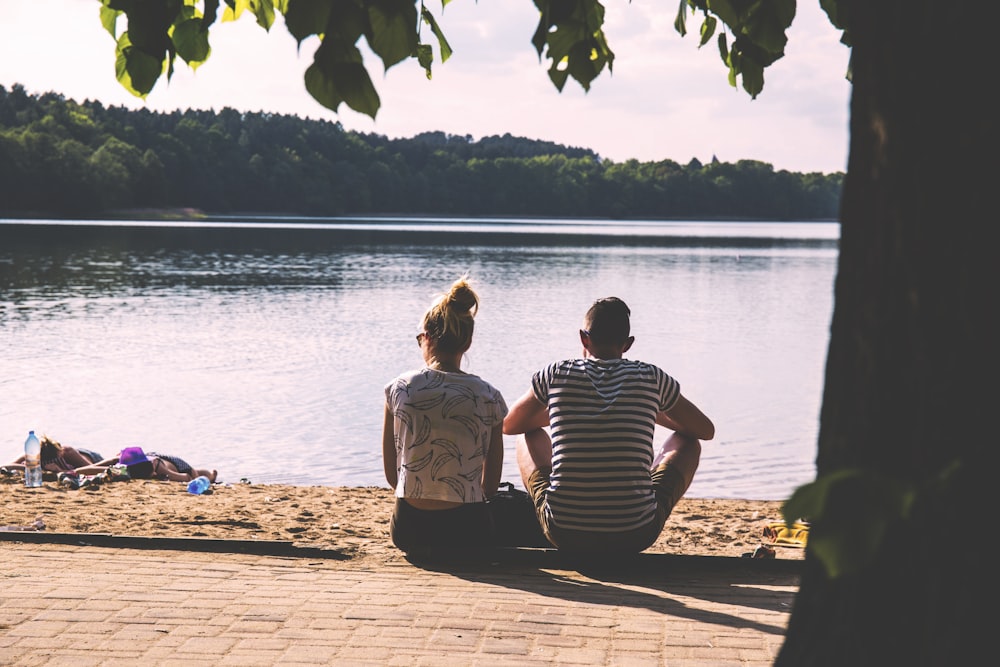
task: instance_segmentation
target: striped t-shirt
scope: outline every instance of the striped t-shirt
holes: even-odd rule
[[[553,468],[547,496],[547,511],[551,522],[560,528],[596,532],[620,532],[642,527],[654,517],[656,507],[651,478],[656,412],[670,410],[680,394],[679,383],[655,365],[627,359],[573,359],[555,363],[536,373],[531,380],[534,394],[548,409],[553,450]]]

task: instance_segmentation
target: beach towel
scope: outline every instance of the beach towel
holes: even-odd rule
[[[809,523],[804,521],[796,521],[789,525],[782,521],[768,523],[764,528],[763,533],[764,537],[772,544],[779,546],[804,548],[806,546],[809,532]]]

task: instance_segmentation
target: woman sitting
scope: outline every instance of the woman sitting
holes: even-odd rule
[[[438,298],[424,315],[416,338],[424,365],[401,374],[385,385],[383,456],[385,476],[396,497],[390,524],[392,543],[412,557],[431,558],[467,555],[493,546],[493,527],[486,500],[497,492],[504,457],[501,426],[508,409],[499,390],[484,379],[461,370],[461,360],[471,346],[479,298],[464,278],[456,281],[448,292]]]

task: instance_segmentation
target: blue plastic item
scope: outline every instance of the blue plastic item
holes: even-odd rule
[[[190,481],[187,487],[187,492],[194,494],[203,494],[210,488],[211,484],[210,480],[205,476],[199,476]]]

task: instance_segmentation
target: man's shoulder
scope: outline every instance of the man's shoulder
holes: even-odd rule
[[[548,372],[554,374],[563,374],[573,372],[579,372],[585,368],[587,360],[580,358],[568,358],[560,360],[551,363],[540,372]]]
[[[661,367],[653,363],[634,359],[623,359],[622,361],[628,363],[631,367],[659,372],[666,372]]]
[[[624,368],[649,370],[657,372],[667,372],[655,364],[641,360],[624,358],[610,360],[606,360],[587,358],[567,358],[552,362],[542,369],[542,371],[563,370],[567,369],[578,370],[585,369],[590,365],[594,365],[608,367],[614,365]]]

